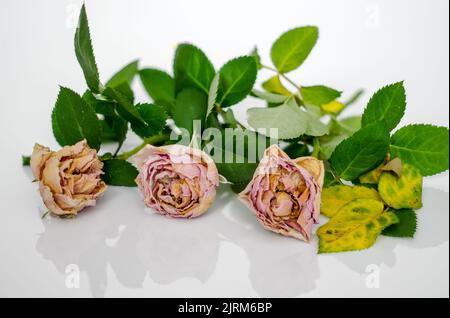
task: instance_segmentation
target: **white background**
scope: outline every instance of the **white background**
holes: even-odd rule
[[[0,224],[0,296],[377,296],[449,296],[448,211],[448,172],[425,180],[424,207],[420,213],[419,233],[413,241],[381,238],[375,247],[364,252],[321,256],[315,256],[315,242],[309,245],[274,235],[261,229],[248,211],[224,188],[219,191],[222,195],[208,214],[192,222],[177,222],[145,213],[136,189],[112,188],[95,208],[71,221],[38,217],[44,211],[28,170],[20,166],[20,155],[30,153],[35,142],[57,147],[51,131],[50,115],[60,84],[82,93],[86,86],[73,51],[73,37],[81,1],[10,1],[0,0],[0,132],[1,166],[0,197],[2,216]],[[395,1],[357,0],[301,1],[297,0],[257,1],[166,0],[162,1],[86,1],[94,48],[101,77],[104,82],[122,66],[139,57],[142,66],[154,66],[170,71],[174,49],[177,43],[189,41],[202,48],[218,68],[229,59],[247,53],[257,44],[264,63],[270,64],[269,53],[271,44],[282,32],[300,25],[316,25],[321,29],[319,42],[304,65],[290,76],[303,85],[324,84],[345,91],[347,96],[360,87],[367,89],[364,97],[348,114],[361,112],[371,93],[385,84],[405,80],[409,107],[401,125],[419,122],[448,126],[449,114],[449,79],[448,0]],[[66,266],[73,263],[81,269],[80,289],[65,288]],[[367,268],[371,263],[380,267],[380,288],[366,288]],[[239,118],[245,121],[245,109],[256,104],[249,99],[235,109]],[[136,80],[135,87],[139,101],[149,100]],[[259,82],[270,74],[261,73]]]

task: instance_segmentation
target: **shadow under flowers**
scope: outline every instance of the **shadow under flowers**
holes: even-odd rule
[[[185,277],[195,278],[204,283],[211,277],[216,267],[220,242],[226,240],[243,249],[248,257],[250,263],[249,276],[251,284],[258,295],[265,297],[286,297],[297,296],[313,290],[320,275],[319,257],[334,257],[354,271],[364,273],[368,264],[394,266],[396,262],[395,247],[402,246],[419,249],[436,246],[449,241],[448,193],[430,188],[424,189],[424,208],[418,212],[418,230],[415,239],[401,239],[381,237],[374,248],[358,253],[346,253],[317,256],[317,242],[306,243],[266,231],[261,227],[252,213],[245,208],[227,186],[221,186],[212,209],[202,217],[190,220],[175,220],[152,213],[146,213],[135,189],[111,188],[95,209],[87,210],[74,219],[61,219],[49,217],[43,220],[45,229],[38,239],[36,248],[43,256],[54,264],[58,271],[64,274],[67,265],[76,264],[87,276],[93,296],[104,297],[108,283],[107,270],[109,264],[122,286],[133,288],[141,288],[148,274],[155,283],[168,284]]]
[[[314,289],[316,280],[320,277],[316,245],[313,241],[309,244],[299,240],[282,236],[263,229],[251,211],[244,206],[230,190],[223,193],[219,201],[218,207],[221,212],[217,214],[221,217],[218,230],[225,238],[243,249],[249,258],[250,263],[249,276],[252,286],[259,296],[266,297],[291,297],[300,295]]]
[[[192,220],[175,220],[151,213],[148,215],[143,212],[143,205],[134,189],[110,188],[104,198],[98,202],[98,208],[84,211],[74,219],[62,219],[49,217],[42,221],[46,230],[39,236],[36,247],[37,251],[53,263],[60,272],[64,274],[67,264],[77,264],[81,272],[87,275],[92,295],[96,297],[104,297],[108,283],[107,270],[109,264],[120,282],[124,287],[141,288],[147,274],[157,283],[168,284],[184,277],[194,277],[205,283],[214,271],[218,257],[219,237],[212,224],[215,221],[208,216]]]
[[[107,269],[109,265],[122,285],[129,288],[140,288],[148,274],[156,284],[169,284],[179,279],[188,277],[195,278],[204,283],[210,278],[216,267],[220,242],[225,239],[237,245],[245,251],[250,261],[249,277],[256,292],[261,296],[295,296],[313,289],[319,276],[319,268],[314,244],[308,244],[289,238],[282,239],[277,235],[262,229],[252,214],[238,201],[236,196],[225,185],[218,189],[217,199],[211,211],[199,218],[190,220],[174,220],[150,212],[144,213],[143,205],[134,189],[110,188],[104,198],[98,202],[98,208],[84,211],[74,219],[63,219],[48,217],[42,221],[46,230],[39,235],[36,247],[37,251],[54,264],[58,271],[64,274],[67,265],[74,264],[87,276],[91,293],[96,297],[104,297],[108,286]]]

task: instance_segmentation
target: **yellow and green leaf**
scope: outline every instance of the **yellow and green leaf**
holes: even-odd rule
[[[423,178],[419,170],[415,167],[404,163],[401,178],[391,172],[383,172],[380,178],[378,188],[381,197],[386,204],[395,209],[418,209],[422,207],[422,188]]]
[[[340,209],[350,202],[357,199],[371,199],[375,200],[382,201],[381,197],[375,189],[371,189],[361,186],[357,186],[337,185],[332,187],[324,188],[322,192],[322,198],[321,213],[326,216],[330,218],[334,217]]]
[[[378,167],[366,173],[359,177],[359,181],[364,184],[378,184],[380,178],[382,173],[383,173],[383,170],[382,170],[385,164],[385,162]]]
[[[280,79],[279,75],[275,75],[263,83],[262,86],[267,92],[273,93],[286,96],[291,96],[292,94],[283,84]]]
[[[378,184],[382,173],[385,172],[394,172],[397,176],[401,176],[403,168],[403,164],[401,160],[397,157],[389,161],[389,158],[386,159],[384,163],[379,166],[375,169],[370,171],[359,177],[359,182],[366,184]]]
[[[321,104],[321,108],[325,113],[334,114],[339,114],[346,106],[346,105],[336,100],[333,101],[322,105]]]
[[[384,211],[384,204],[378,200],[368,199],[357,199],[344,206],[333,219],[318,229],[317,234],[319,237],[319,253],[329,253],[351,251],[362,250],[371,247],[384,229],[393,224],[398,223],[399,219],[394,213],[388,211]]]

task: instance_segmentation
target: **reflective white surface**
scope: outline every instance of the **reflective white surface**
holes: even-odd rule
[[[0,296],[94,296],[98,297],[129,296],[157,297],[178,296],[185,297],[208,296],[273,296],[277,297],[350,296],[362,297],[381,296],[449,296],[449,229],[449,197],[447,192],[428,187],[424,191],[424,208],[418,212],[419,221],[418,232],[414,239],[397,239],[381,237],[373,248],[365,251],[341,254],[317,255],[317,241],[308,244],[269,232],[261,228],[251,213],[247,211],[226,186],[221,186],[214,207],[202,217],[190,220],[173,220],[144,209],[136,189],[112,187],[100,201],[97,207],[86,210],[75,219],[40,218],[44,211],[35,187],[31,182],[28,169],[17,168],[19,182],[10,185],[9,192],[16,205],[4,214],[0,227],[1,235]],[[81,271],[79,288],[74,288],[70,283],[73,265]]]
[[[87,210],[74,219],[42,218],[43,209],[36,184],[31,183],[30,169],[21,167],[20,154],[29,154],[35,141],[57,148],[51,133],[50,114],[60,83],[82,93],[85,84],[73,52],[73,31],[70,13],[81,1],[47,1],[1,1],[0,6],[0,33],[2,44],[0,52],[0,144],[1,148],[0,183],[1,220],[0,225],[0,296],[95,296],[99,297],[130,296],[148,297],[249,296],[299,296],[303,297],[332,296],[382,297],[395,296],[449,296],[449,172],[426,179],[424,193],[424,208],[418,212],[419,224],[417,235],[413,240],[381,237],[373,248],[365,251],[340,254],[316,255],[317,241],[308,244],[265,231],[226,186],[221,186],[217,200],[208,214],[193,220],[172,220],[145,210],[137,189],[111,187],[95,208]],[[217,67],[231,57],[248,52],[257,43],[267,63],[271,41],[283,31],[296,25],[315,24],[321,28],[321,38],[311,57],[293,78],[312,84],[325,84],[348,91],[362,87],[371,91],[387,83],[404,79],[408,92],[408,109],[402,125],[413,122],[427,122],[448,126],[448,1],[275,1],[258,1],[258,15],[251,14],[255,7],[253,1],[201,1],[107,1],[86,1],[101,76],[105,79],[121,66],[141,55],[143,65],[154,65],[170,70],[174,43],[191,41],[204,48]],[[254,100],[247,100],[237,112],[239,118],[245,120],[245,109],[254,105]],[[148,100],[139,83],[135,83],[138,100]],[[80,270],[79,289],[73,283],[73,268]],[[349,112],[360,113],[370,94]],[[134,146],[133,138],[125,148]]]

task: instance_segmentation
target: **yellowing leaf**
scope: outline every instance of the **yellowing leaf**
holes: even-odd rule
[[[423,178],[419,170],[415,167],[404,163],[401,177],[397,177],[393,172],[383,172],[380,178],[378,187],[380,195],[386,204],[395,209],[418,209],[422,207],[422,186]]]
[[[382,173],[388,171],[395,173],[397,176],[401,176],[403,168],[402,161],[398,158],[393,158],[395,159],[389,161],[389,158],[386,158],[385,162],[379,166],[375,169],[370,171],[363,175],[359,177],[359,181],[364,184],[378,184]]]
[[[383,169],[387,163],[389,159],[387,158],[381,165],[374,169],[364,174],[359,177],[359,181],[364,184],[378,184],[380,177],[384,170]]]
[[[326,224],[319,228],[317,232],[320,240],[319,245],[319,253],[328,253],[349,251],[362,250],[371,247],[375,242],[377,238],[386,227],[399,222],[398,218],[393,212],[384,212],[384,204],[378,200],[368,199],[357,199],[344,206],[335,217]]]
[[[381,202],[382,200],[377,191],[373,189],[371,189],[361,186],[354,186],[339,185],[331,187],[324,188],[322,192],[322,198],[321,213],[326,216],[330,218],[334,217],[340,209],[350,202],[359,199],[370,199],[377,200]]]
[[[275,75],[263,83],[262,86],[267,92],[272,93],[278,94],[286,96],[290,96],[293,94],[282,84],[278,75]]]
[[[342,103],[336,100],[329,103],[321,105],[322,110],[326,113],[335,114],[337,114],[341,112],[345,107],[346,106]]]
[[[359,177],[359,181],[364,184],[377,184],[379,181],[380,177],[383,172],[384,163],[378,167],[377,168],[366,173]]]

